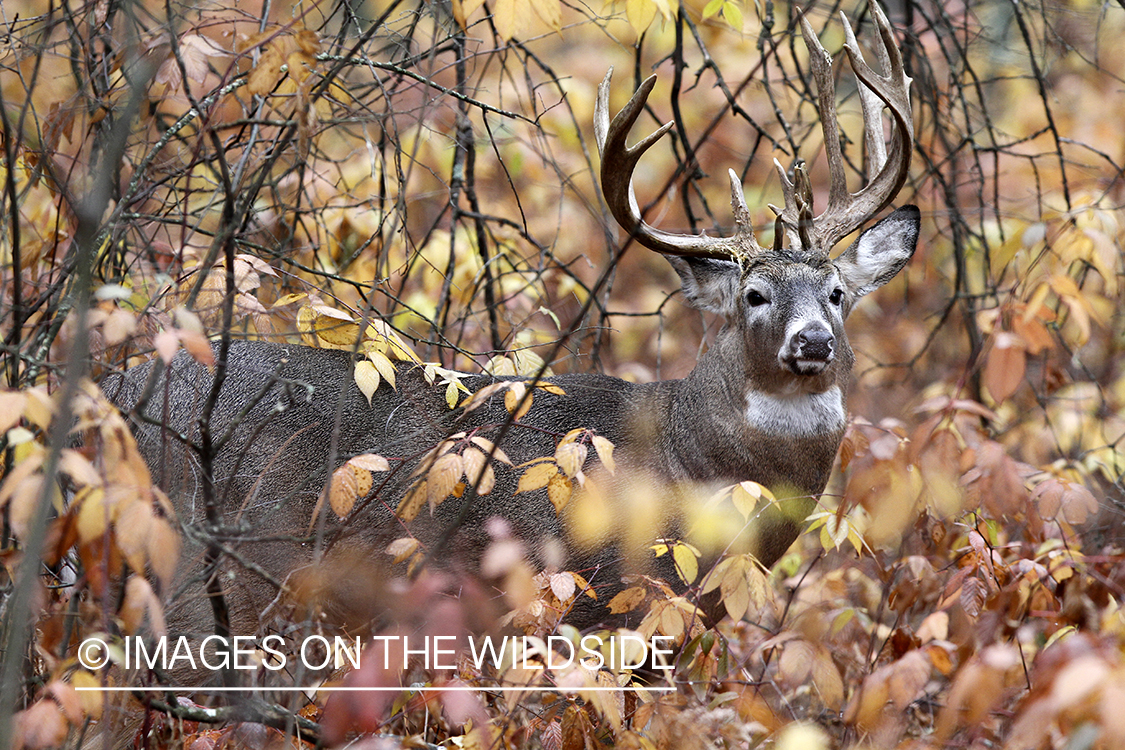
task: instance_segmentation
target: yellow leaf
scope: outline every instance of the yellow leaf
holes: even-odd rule
[[[562,474],[556,473],[550,477],[547,485],[548,497],[555,508],[556,513],[560,512],[568,502],[572,493],[572,484],[571,480]]]
[[[473,436],[470,440],[473,444],[477,445],[486,455],[491,454],[494,460],[497,460],[507,465],[512,466],[512,461],[500,447],[494,447],[492,441],[480,436]]]
[[[552,477],[558,475],[558,466],[551,460],[545,460],[528,467],[520,478],[516,492],[519,493],[537,490],[547,486]]]
[[[282,75],[281,70],[282,61],[281,54],[272,46],[261,55],[256,65],[252,67],[248,80],[247,87],[250,93],[257,96],[263,96],[269,93],[276,86]]]
[[[107,530],[110,516],[105,501],[105,494],[101,487],[84,487],[76,494],[74,502],[78,504],[76,524],[80,542],[88,543],[103,536]]]
[[[508,41],[521,30],[523,25],[519,16],[519,5],[527,0],[497,0],[493,8],[493,21],[497,31],[503,41]]]
[[[465,476],[470,483],[475,482],[481,474],[486,462],[486,455],[478,448],[474,446],[470,446],[465,449],[462,454]]]
[[[394,365],[386,355],[380,352],[368,352],[367,357],[379,373],[390,385],[392,389],[396,388],[396,371]]]
[[[495,472],[491,466],[485,466],[484,471],[477,485],[476,490],[477,494],[482,495],[488,495],[495,486]]]
[[[531,396],[527,395],[527,390],[525,384],[519,381],[515,381],[510,384],[505,395],[505,407],[509,413],[515,414],[517,420],[526,414],[530,406],[532,400]]]
[[[611,474],[615,473],[615,462],[613,456],[614,444],[605,437],[595,434],[592,438],[592,442],[598,457],[601,462]]]
[[[559,0],[531,0],[532,7],[541,20],[553,30],[559,30],[561,22],[561,10]],[[533,372],[537,372],[539,368],[537,366]],[[542,362],[540,358],[540,367]]]
[[[575,477],[581,469],[585,461],[588,451],[588,446],[575,442],[560,443],[555,453],[555,460],[560,470],[569,478]]]
[[[682,542],[675,542],[671,547],[672,556],[676,566],[677,573],[686,584],[693,584],[698,575],[698,560],[699,552],[689,545]]]
[[[638,36],[644,33],[651,24],[655,17],[657,11],[657,7],[653,0],[626,0],[626,16],[630,24]]]
[[[760,484],[750,481],[745,481],[733,487],[731,495],[732,502],[744,519],[749,519],[762,495],[764,489]]]
[[[355,363],[354,370],[354,380],[370,405],[374,394],[377,390],[380,383],[380,373],[370,361],[366,360],[360,360]]]
[[[461,455],[454,453],[446,453],[438,458],[425,474],[428,485],[427,498],[431,505],[439,504],[453,492],[455,486],[464,473],[464,465]]]
[[[100,718],[102,713],[104,693],[94,688],[103,687],[96,677],[82,669],[78,669],[71,675],[70,682],[76,688],[86,688],[77,692],[84,712],[90,717],[94,719]]]
[[[350,348],[354,346],[359,336],[359,326],[347,316],[341,313],[340,315],[318,315],[313,322],[314,330],[322,345],[327,344],[333,347]]]
[[[560,446],[569,444],[574,442],[586,432],[585,428],[575,428],[568,431],[559,442]]]
[[[357,499],[364,497],[369,493],[372,487],[373,483],[371,472],[349,461],[346,465],[350,468],[356,480],[356,488],[355,490]]]
[[[425,501],[427,496],[427,483],[423,478],[414,483],[400,502],[396,510],[396,515],[401,519],[406,522],[412,521],[417,515]]]

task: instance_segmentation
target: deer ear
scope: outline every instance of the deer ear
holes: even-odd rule
[[[706,258],[684,257],[665,255],[667,259],[681,278],[683,294],[687,303],[695,309],[731,316],[735,311],[740,277],[740,268],[735,262]]]
[[[916,206],[908,205],[898,209],[871,228],[863,232],[856,242],[837,258],[836,265],[843,280],[857,298],[867,294],[891,280],[907,263],[915,251],[920,227],[920,212]]]

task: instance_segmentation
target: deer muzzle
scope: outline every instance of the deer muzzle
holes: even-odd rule
[[[824,371],[835,359],[836,341],[834,334],[820,321],[810,321],[804,323],[799,329],[791,333],[779,357],[782,365],[798,375],[817,375]]]

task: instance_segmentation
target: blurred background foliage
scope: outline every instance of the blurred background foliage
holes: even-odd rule
[[[650,222],[666,229],[730,232],[728,168],[740,175],[762,244],[772,241],[771,203],[783,202],[773,158],[786,169],[807,160],[820,206],[828,183],[806,50],[795,31],[799,8],[778,2],[632,0],[591,5],[553,0],[64,3],[6,0],[0,10],[0,120],[4,151],[0,205],[0,307],[4,376],[6,589],[5,629],[8,651],[2,693],[16,742],[46,748],[98,711],[67,696],[78,679],[62,633],[43,626],[17,641],[12,602],[27,601],[44,614],[68,611],[67,587],[20,593],[19,560],[61,556],[44,509],[48,447],[81,408],[48,399],[85,367],[93,376],[218,334],[332,345],[332,327],[370,320],[422,360],[473,372],[598,371],[642,381],[686,375],[717,323],[671,300],[678,285],[667,263],[622,237],[600,200],[592,125],[596,84],[615,67],[610,110],[617,110],[646,75],[660,75],[638,132],[672,119],[674,129],[637,167],[635,186]],[[899,746],[1114,747],[1125,743],[1122,590],[1121,526],[1125,384],[1121,298],[1125,147],[1125,9],[1121,3],[897,0],[887,8],[911,76],[917,138],[910,180],[897,202],[919,204],[924,222],[918,253],[903,274],[854,311],[848,328],[859,361],[841,467],[810,533],[775,570],[771,596],[754,591],[754,611],[705,649],[696,634],[682,671],[699,683],[622,724],[597,703],[563,702],[531,724],[519,706],[498,704],[472,741],[573,747],[615,742],[666,745],[689,725],[704,747],[775,741],[778,747]],[[803,5],[827,50],[842,48],[841,10],[864,37],[872,28],[865,1]],[[855,189],[862,175],[861,117],[853,80],[838,80],[840,118]],[[422,725],[404,708],[392,729],[438,741],[461,730]],[[239,290],[228,320],[221,305],[229,273]],[[859,533],[862,555],[836,548]],[[85,528],[85,544],[107,530]]]

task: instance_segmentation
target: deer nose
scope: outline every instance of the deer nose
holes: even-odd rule
[[[830,331],[819,325],[811,325],[802,329],[797,335],[797,355],[799,359],[822,361],[826,362],[831,360],[834,353],[835,337]]]

